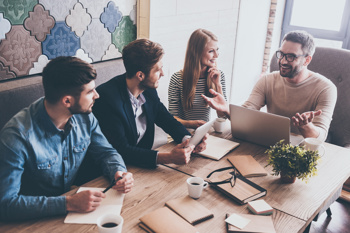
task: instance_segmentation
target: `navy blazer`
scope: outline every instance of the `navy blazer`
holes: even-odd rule
[[[146,101],[142,108],[146,115],[147,123],[146,133],[137,145],[137,133],[136,124],[133,111],[126,84],[126,73],[115,77],[107,82],[101,85],[96,89],[100,96],[100,98],[96,100],[93,108],[93,112],[98,120],[102,131],[108,140],[113,146],[120,153],[127,164],[131,164],[139,166],[152,168],[156,167],[157,151],[151,150],[154,140],[155,124],[161,128],[167,133],[171,135],[176,142],[180,143],[185,135],[190,135],[186,128],[172,116],[161,102],[155,89],[148,89],[143,92]]]

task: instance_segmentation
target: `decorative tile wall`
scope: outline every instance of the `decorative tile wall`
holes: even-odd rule
[[[4,0],[0,0],[0,80],[14,79],[18,77],[34,74],[41,73],[46,64],[52,59],[59,56],[76,56],[90,63],[121,57],[121,52],[124,46],[130,42],[136,39],[136,0],[28,0],[24,1]]]

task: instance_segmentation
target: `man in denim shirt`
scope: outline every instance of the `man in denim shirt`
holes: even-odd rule
[[[60,57],[52,60],[43,70],[43,82],[45,93],[45,98],[41,98],[14,116],[4,127],[0,133],[0,220],[19,220],[65,214],[69,211],[80,212],[89,212],[95,210],[106,195],[99,191],[85,191],[69,196],[58,196],[70,190],[79,168],[87,152],[95,162],[96,166],[101,168],[105,176],[111,180],[123,177],[113,188],[121,192],[128,193],[133,185],[133,178],[131,173],[126,172],[126,168],[123,160],[119,153],[110,145],[102,133],[95,117],[91,112],[94,102],[99,96],[95,89],[96,72],[91,65],[75,57]]]

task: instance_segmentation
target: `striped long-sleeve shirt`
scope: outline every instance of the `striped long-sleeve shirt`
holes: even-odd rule
[[[205,91],[207,87],[206,83],[207,79],[205,78],[200,78],[197,83],[196,88],[195,96],[193,102],[193,108],[189,110],[183,109],[182,101],[183,91],[183,85],[182,72],[178,71],[172,75],[169,86],[168,90],[169,112],[174,116],[176,116],[184,120],[200,120],[209,121],[210,115],[210,107],[206,104],[204,100],[201,96],[201,94],[205,94]],[[226,94],[225,77],[224,72],[220,71],[221,74],[220,81],[225,99],[226,99]]]

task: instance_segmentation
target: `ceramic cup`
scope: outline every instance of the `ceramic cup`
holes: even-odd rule
[[[103,215],[97,219],[97,224],[99,233],[121,233],[122,231],[123,221],[124,221],[122,217],[120,215],[116,214],[107,214]]]
[[[324,144],[323,146],[323,141],[320,140],[315,138],[306,138],[300,143],[303,145],[305,145],[305,149],[315,151],[317,150],[319,154],[321,157],[325,154],[326,150]]]
[[[204,188],[208,187],[208,182],[204,181],[202,178],[198,177],[192,177],[187,179],[187,184],[188,188],[189,196],[195,199],[198,199],[201,195]]]
[[[225,127],[226,119],[222,118],[217,118],[215,122],[214,123],[214,130],[219,133],[222,133],[223,132]]]

